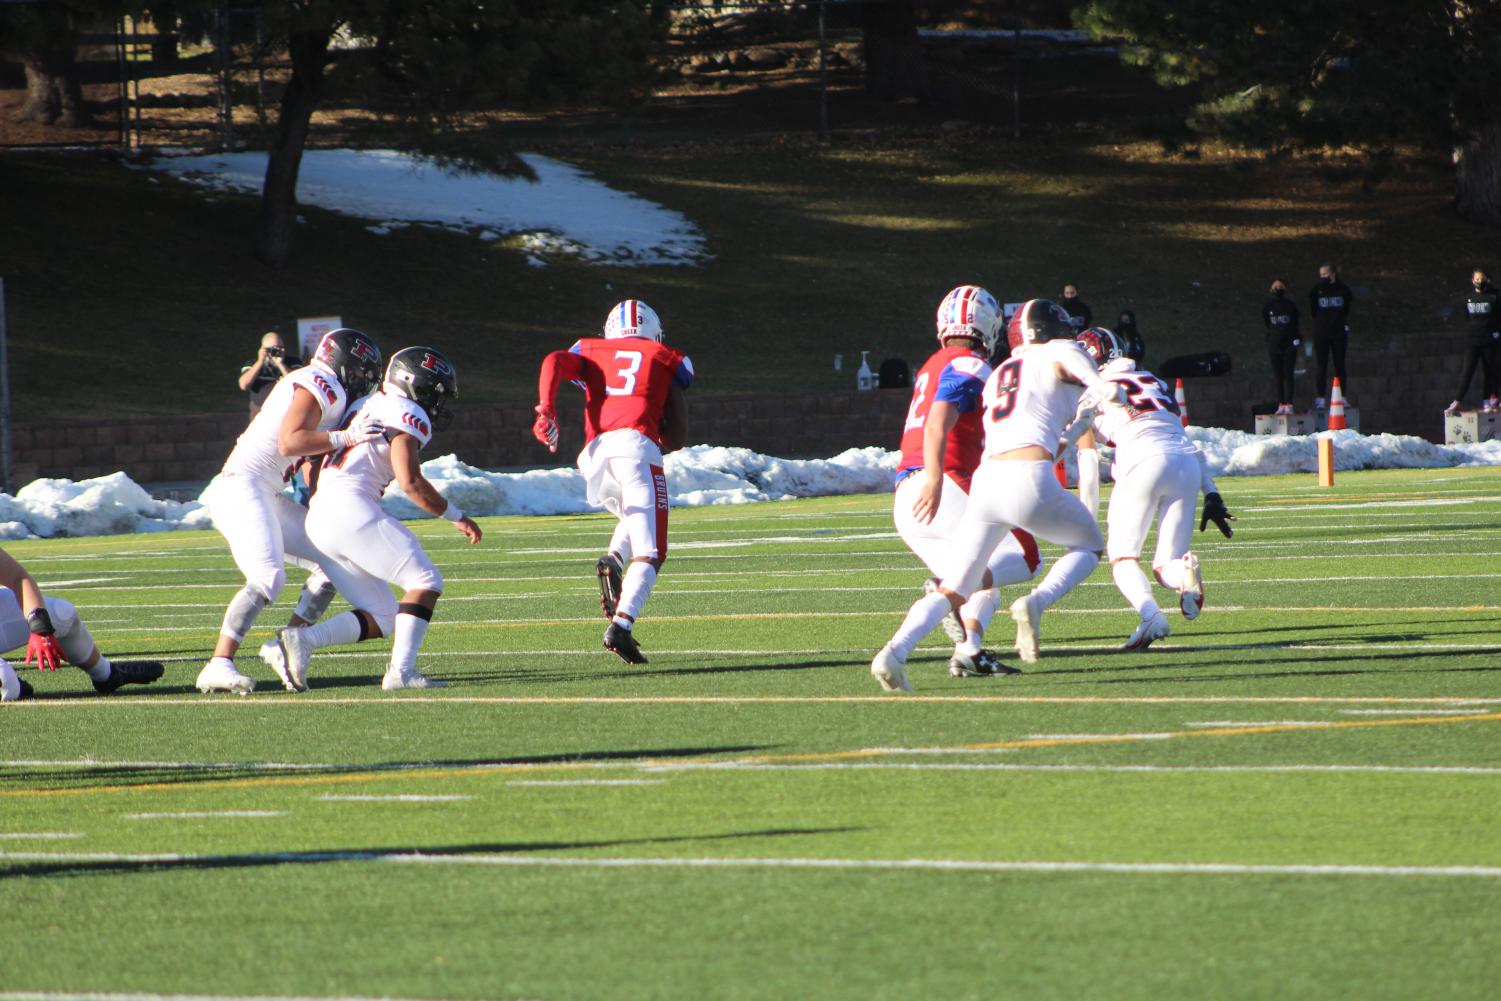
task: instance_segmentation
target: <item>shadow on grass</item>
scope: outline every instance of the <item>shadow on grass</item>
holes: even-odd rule
[[[243,869],[272,866],[376,861],[383,862],[424,861],[430,858],[461,860],[474,856],[558,852],[640,845],[654,845],[690,842],[852,833],[863,829],[854,827],[830,827],[822,828],[779,828],[713,834],[579,841],[507,842],[461,845],[403,845],[384,848],[186,856],[168,854],[130,858],[20,861],[0,866],[0,878],[98,874],[135,874],[158,871]]]
[[[188,764],[170,767],[151,763],[106,765],[89,769],[80,782],[33,789],[25,783],[58,779],[59,769],[16,767],[0,771],[0,788],[29,788],[38,792],[128,788],[149,785],[183,785],[251,779],[308,778],[337,775],[394,773],[435,769],[482,770],[522,766],[568,765],[595,762],[622,762],[699,757],[718,754],[743,754],[776,750],[777,745],[725,745],[719,746],[604,750],[478,759],[448,759],[300,766],[296,764]]]

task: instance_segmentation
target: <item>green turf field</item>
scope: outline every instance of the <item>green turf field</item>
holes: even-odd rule
[[[217,534],[184,533],[7,544],[52,591],[78,603],[107,653],[167,658],[169,674],[157,685],[98,700],[78,670],[37,677],[38,697],[0,710],[0,999],[51,1001],[91,993],[440,999],[1494,998],[1501,966],[1501,469],[1341,474],[1334,490],[1318,490],[1310,476],[1222,480],[1237,536],[1199,535],[1209,607],[1144,655],[1112,652],[1135,624],[1103,569],[1044,620],[1042,661],[1017,678],[949,679],[941,632],[910,663],[914,695],[882,695],[866,668],[927,576],[891,532],[888,495],[674,512],[672,555],[637,634],[652,663],[634,670],[602,650],[592,563],[609,535],[607,516],[486,519],[484,545],[471,549],[442,521],[417,528],[450,580],[420,666],[452,687],[431,693],[381,693],[385,641],[314,659],[309,694],[283,694],[252,650],[290,608],[293,587],[250,640],[240,666],[262,680],[255,696],[201,696],[190,687],[239,579]],[[1013,631],[1002,613],[992,643],[1007,648]]]

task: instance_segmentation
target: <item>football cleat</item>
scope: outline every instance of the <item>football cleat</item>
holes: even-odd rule
[[[110,694],[126,684],[149,684],[163,677],[164,669],[162,663],[147,661],[123,661],[111,663],[111,674],[104,681],[93,681],[93,686],[98,694]]]
[[[1039,647],[1041,610],[1037,605],[1034,595],[1029,593],[1016,599],[1010,607],[1010,614],[1017,627],[1015,645],[1018,655],[1023,662],[1034,663],[1039,659],[1040,653]]]
[[[196,686],[200,692],[207,693],[219,691],[247,694],[255,688],[255,681],[243,675],[236,669],[232,660],[228,658],[214,657],[205,664],[197,678]],[[261,651],[262,658],[266,657],[264,645]],[[275,646],[275,642],[270,640],[270,645]]]
[[[618,606],[622,584],[622,567],[617,557],[612,554],[606,554],[596,562],[596,573],[600,589],[601,608],[606,619],[612,621]]]
[[[17,701],[30,695],[29,688],[20,678],[8,662],[0,657],[0,702],[6,702]]]
[[[889,646],[883,646],[872,659],[870,670],[872,675],[885,691],[904,691],[909,692],[913,690],[906,676],[904,661],[898,658]]]
[[[949,674],[953,677],[980,677],[1022,674],[1021,669],[1003,663],[994,653],[982,650],[972,656],[955,651],[949,662]]]
[[[1128,651],[1145,651],[1154,641],[1167,637],[1170,633],[1170,625],[1165,615],[1158,611],[1150,618],[1140,623],[1120,649]]]
[[[286,689],[291,692],[303,692],[307,690],[306,676],[308,664],[313,648],[308,642],[304,628],[298,627],[284,627],[275,633],[281,656],[279,661],[268,661],[268,665],[275,671]]]
[[[1180,609],[1185,619],[1192,620],[1198,617],[1204,604],[1204,590],[1199,569],[1199,561],[1196,555],[1190,552],[1182,556],[1182,567],[1183,581],[1180,591]]]
[[[604,648],[615,653],[629,664],[635,665],[646,664],[648,660],[633,637],[632,631],[612,622],[606,629],[603,639]]]
[[[940,624],[946,636],[956,645],[964,643],[967,638],[967,633],[957,610],[943,617]],[[924,584],[924,594],[931,594],[938,590],[940,582],[938,577],[929,577]]]
[[[395,665],[389,665],[381,681],[383,690],[390,691],[416,689],[430,689],[447,687],[448,682],[426,677],[414,668],[403,669]]]

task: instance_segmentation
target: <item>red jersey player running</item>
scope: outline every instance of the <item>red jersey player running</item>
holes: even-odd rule
[[[985,288],[965,284],[950,291],[937,308],[938,349],[918,370],[902,436],[894,502],[894,522],[900,537],[934,574],[940,575],[969,498],[971,480],[984,452],[980,396],[991,371],[985,357],[996,348],[1002,322],[999,304]],[[1031,580],[1042,562],[1034,539],[1024,531],[1012,530],[989,556],[981,587],[954,613],[941,622],[956,646],[948,667],[952,676],[976,676],[1019,673],[981,647],[984,631],[998,608],[998,587]],[[927,582],[929,592],[940,586],[937,575]]]
[[[539,378],[534,436],[552,451],[557,451],[558,431],[555,408],[558,386],[566,378],[585,392],[585,446],[577,459],[589,503],[606,508],[619,519],[607,553],[596,564],[605,615],[610,621],[603,638],[604,647],[631,664],[647,663],[631,630],[650,594],[666,552],[669,503],[662,453],[681,447],[686,436],[686,405],[683,393],[695,375],[688,356],[663,344],[659,316],[644,302],[632,299],[616,304],[606,319],[602,338],[582,338],[567,351],[555,351],[544,357]]]

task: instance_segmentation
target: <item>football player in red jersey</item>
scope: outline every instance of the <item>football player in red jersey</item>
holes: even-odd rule
[[[1001,310],[993,295],[977,285],[962,285],[947,293],[937,309],[937,337],[940,347],[918,370],[902,436],[894,502],[894,520],[899,536],[936,576],[928,581],[928,590],[937,588],[952,539],[967,502],[971,478],[982,457],[981,392],[991,370],[986,360],[1000,337]],[[988,561],[982,587],[942,623],[956,647],[948,667],[953,677],[1018,673],[981,647],[985,630],[999,605],[998,587],[1033,579],[1042,562],[1034,539],[1025,532],[1013,531],[1002,540]]]
[[[555,453],[558,439],[555,405],[559,383],[569,379],[585,391],[585,446],[577,459],[591,504],[610,510],[619,520],[608,551],[596,564],[604,612],[610,623],[604,634],[603,645],[630,664],[647,663],[631,630],[650,594],[666,552],[669,504],[662,454],[682,447],[687,433],[685,391],[695,377],[689,357],[662,343],[662,325],[656,313],[643,301],[628,299],[611,308],[601,337],[581,338],[568,350],[549,353],[542,362],[533,435]]]

